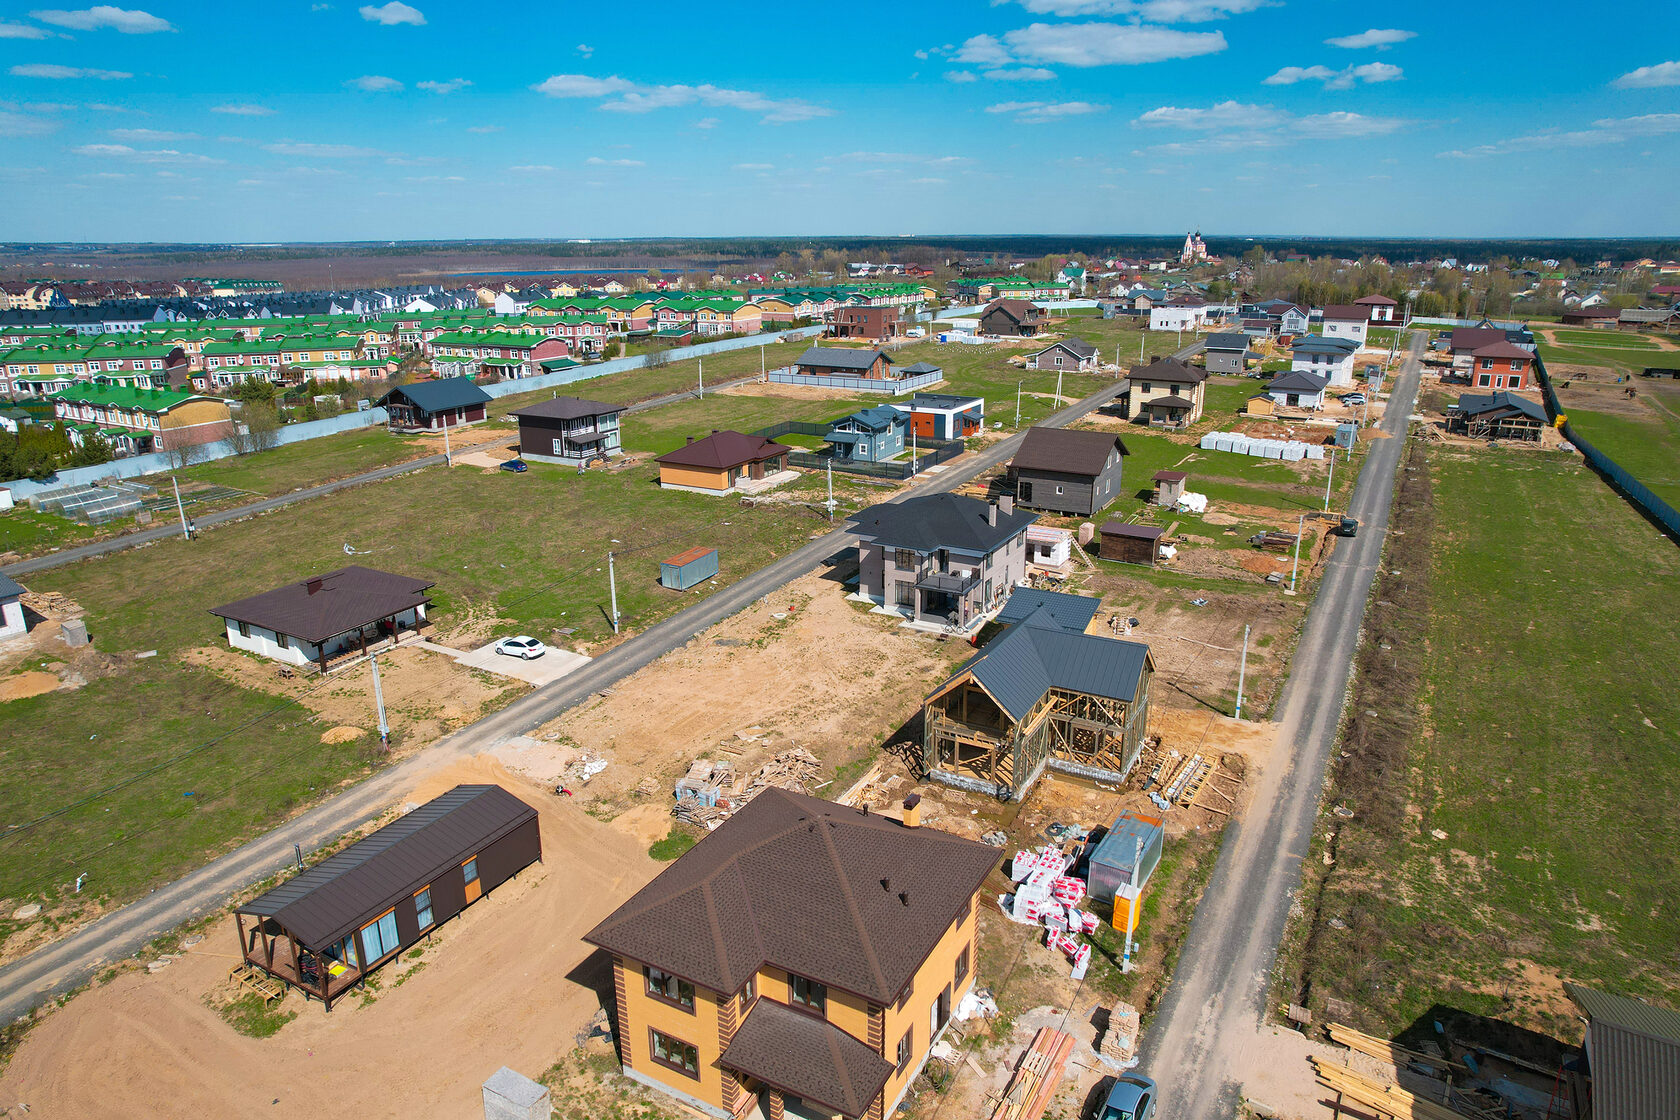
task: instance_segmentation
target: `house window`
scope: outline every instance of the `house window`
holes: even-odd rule
[[[698,1052],[697,1047],[650,1028],[650,1056],[654,1062],[694,1079],[699,1080]]]
[[[1494,366],[1494,360],[1491,358],[1484,358],[1482,361],[1482,369],[1492,369]]]
[[[740,992],[738,998],[740,1010],[744,1014],[756,997],[756,975],[748,978]]]
[[[1520,359],[1510,359],[1510,369],[1514,371],[1520,371],[1522,367],[1522,363]]]
[[[1057,485],[1056,490],[1056,494],[1059,496],[1063,495],[1064,491],[1064,487],[1061,485]]]
[[[476,882],[479,878],[479,873],[477,863],[477,855],[468,860],[462,865],[464,883],[469,884]]]
[[[250,638],[250,628],[248,622],[244,621],[237,621],[237,629],[238,633],[241,638]]]
[[[390,911],[362,928],[361,933],[364,951],[370,964],[399,949],[394,911]]]
[[[789,981],[790,1003],[824,1015],[826,1008],[826,986],[818,982],[799,976],[790,974]]]
[[[901,569],[912,569],[918,567],[919,556],[914,550],[900,548],[894,550],[894,565]]]
[[[646,965],[644,971],[647,992],[651,997],[692,1012],[694,1008],[694,985],[663,971]]]
[[[959,990],[969,971],[969,947],[965,944],[955,963],[953,985],[953,991]]]
[[[902,1011],[909,1001],[914,991],[913,977],[906,985],[895,1005],[895,1010]]]
[[[431,897],[431,887],[429,885],[416,893],[414,897],[416,909],[418,929],[423,931],[433,924],[433,915]]]
[[[897,1054],[896,1072],[903,1074],[911,1062],[913,1054],[913,1028],[908,1028],[898,1044]]]
[[[1486,374],[1480,374],[1477,385],[1485,387],[1490,385],[1490,376]]]

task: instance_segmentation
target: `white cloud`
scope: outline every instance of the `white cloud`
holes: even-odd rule
[[[1267,107],[1228,100],[1205,109],[1164,106],[1146,112],[1135,120],[1135,124],[1153,127],[1173,127],[1202,131],[1266,127],[1284,115]]]
[[[739,163],[732,165],[732,170],[743,171],[767,171],[774,170],[774,165],[766,163]]]
[[[587,165],[621,167],[645,167],[644,161],[626,158],[608,159],[592,156],[585,161]]]
[[[196,139],[200,138],[196,133],[157,130],[144,128],[121,128],[109,130],[109,135],[119,140],[139,142],[163,142]]]
[[[762,120],[768,123],[786,123],[833,115],[830,109],[797,99],[774,99],[758,92],[731,89],[707,83],[698,85],[642,85],[615,76],[600,78],[585,75],[563,74],[553,76],[530,88],[552,97],[607,98],[599,107],[605,110],[638,113],[673,107],[697,104],[710,108],[730,108],[763,114]]]
[[[380,75],[364,75],[357,78],[348,80],[343,84],[347,87],[356,89],[366,92],[393,92],[402,90],[404,86],[402,82],[391,77]]]
[[[1043,81],[1056,79],[1055,71],[1038,67],[994,68],[984,72],[983,76],[989,80],[998,81]]]
[[[172,149],[137,149],[127,144],[86,144],[73,149],[76,154],[98,158],[118,158],[150,163],[213,164],[225,162],[194,153],[187,153]]]
[[[1500,156],[1528,151],[1601,146],[1661,135],[1680,133],[1680,113],[1660,113],[1623,118],[1605,118],[1594,121],[1589,128],[1564,132],[1547,132],[1515,137],[1475,147],[1438,153],[1444,158],[1466,158]]]
[[[30,12],[34,19],[54,26],[83,31],[110,29],[126,34],[146,34],[175,30],[168,21],[141,10],[129,10],[107,5],[101,5],[82,10],[41,10]]]
[[[1328,89],[1338,90],[1351,88],[1358,82],[1373,84],[1399,80],[1404,76],[1400,67],[1388,63],[1374,62],[1337,70],[1321,65],[1307,67],[1287,66],[1265,79],[1263,85],[1290,85],[1305,81],[1320,81]]]
[[[18,39],[37,40],[49,38],[52,34],[44,29],[30,25],[18,23],[0,22],[0,39]]]
[[[913,52],[913,57],[919,60],[924,61],[928,60],[930,56],[929,52],[924,49],[918,49]]]
[[[1656,64],[1640,67],[1618,78],[1610,84],[1618,88],[1654,88],[1680,85],[1680,61],[1669,61]]]
[[[58,126],[56,121],[31,114],[4,109],[0,109],[0,137],[13,138],[41,135],[55,130]]]
[[[939,165],[951,165],[971,162],[968,157],[951,155],[937,156],[925,153],[911,152],[868,151],[854,151],[833,157],[841,161],[884,164],[895,163],[909,163]]]
[[[594,48],[587,44],[580,43],[575,48],[578,54],[585,58],[591,57],[594,52]]]
[[[277,110],[260,105],[235,103],[216,106],[212,107],[211,111],[217,113],[240,116],[262,116],[273,115]]]
[[[947,183],[949,180],[939,177],[921,177],[908,180],[911,185],[934,185]]]
[[[448,94],[474,84],[470,81],[461,77],[442,81],[434,80],[423,80],[415,83],[416,88],[439,94]]]
[[[1396,29],[1370,29],[1362,33],[1326,39],[1325,43],[1331,46],[1347,49],[1366,49],[1373,48],[1381,50],[1416,37],[1416,32]]]
[[[1291,127],[1299,136],[1308,139],[1357,139],[1390,134],[1409,123],[1399,118],[1377,117],[1345,111],[1305,116],[1295,119]]]
[[[508,169],[510,172],[521,173],[544,172],[553,172],[558,169],[550,165],[536,164],[538,165],[519,165],[513,166]]]
[[[496,133],[504,130],[504,126],[496,125],[480,125],[478,126],[472,126],[467,129],[468,133],[483,134]]]
[[[308,159],[323,158],[369,158],[388,154],[378,150],[349,145],[286,141],[266,144],[264,150],[278,154]]]
[[[1192,32],[1150,25],[1092,22],[1051,25],[1040,23],[1005,33],[1001,40],[989,35],[975,35],[965,42],[955,57],[957,61],[1000,67],[1012,61],[1031,64],[1057,64],[1078,67],[1139,64],[1194,57],[1223,51],[1228,46],[1222,32]]]
[[[698,129],[707,130],[714,129],[720,122],[719,118],[713,117],[706,117],[698,120],[694,123],[694,127]]]
[[[944,73],[945,80],[955,83],[970,83],[978,81],[978,77],[974,73],[967,71],[948,71]]]
[[[50,79],[79,79],[116,80],[132,78],[132,74],[127,72],[88,68],[72,67],[55,64],[36,63],[11,66],[9,73],[13,76]]]
[[[1229,100],[1204,108],[1165,106],[1146,112],[1134,120],[1134,126],[1173,129],[1204,134],[1194,141],[1160,144],[1133,154],[1191,158],[1212,151],[1228,151],[1251,148],[1274,148],[1305,140],[1331,141],[1388,135],[1411,123],[1401,118],[1379,117],[1343,111],[1299,116],[1272,107]]]
[[[386,26],[407,25],[420,26],[426,23],[425,17],[419,10],[399,0],[392,1],[380,6],[367,5],[359,8],[359,12],[363,19]]]
[[[1072,116],[1086,115],[1107,111],[1110,106],[1083,101],[1054,102],[1034,101],[1015,101],[996,104],[987,107],[985,112],[996,114],[1013,114],[1018,122],[1031,124],[1044,123]]]
[[[1160,23],[1183,23],[1206,22],[1271,6],[1276,0],[1018,0],[1022,7],[1033,14],[1045,14],[1063,17],[1132,17]]]

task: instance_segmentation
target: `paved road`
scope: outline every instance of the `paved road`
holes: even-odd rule
[[[334,481],[219,511],[196,514],[191,518],[198,532],[356,486],[443,464],[446,456],[437,454],[389,465]],[[152,528],[130,532],[116,537],[23,560],[0,569],[5,574],[14,578],[33,572],[41,571],[179,536],[181,531],[178,521],[167,521]],[[627,407],[626,412],[638,412],[693,398],[693,390],[650,399]],[[747,377],[708,386],[709,390],[733,387],[755,381],[757,377]]]
[[[1228,826],[1211,881],[1199,904],[1164,1004],[1143,1040],[1141,1071],[1160,1082],[1159,1115],[1172,1120],[1221,1120],[1235,1115],[1244,1047],[1252,1043],[1265,1015],[1269,977],[1309,847],[1327,764],[1343,710],[1359,630],[1388,525],[1393,488],[1419,386],[1423,334],[1415,334],[1380,427],[1395,438],[1372,439],[1348,511],[1362,522],[1357,538],[1339,541],[1322,579],[1279,704],[1277,755],[1263,770],[1244,819]]]
[[[843,525],[626,641],[561,680],[541,688],[317,806],[284,825],[95,922],[0,969],[0,1023],[22,1014],[46,999],[74,987],[106,963],[133,953],[153,939],[185,922],[222,907],[234,893],[292,863],[295,844],[310,852],[379,815],[428,771],[461,758],[470,757],[547,722],[602,689],[610,687],[724,619],[818,567],[826,558],[857,543],[857,537]],[[958,488],[1012,456],[1022,437],[1015,434],[905,490],[891,501]],[[1045,426],[1063,426],[1110,401],[1120,391],[1118,382],[1047,418]],[[1198,342],[1177,353],[1187,359],[1202,346]]]

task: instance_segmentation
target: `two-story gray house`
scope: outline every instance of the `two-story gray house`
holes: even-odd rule
[[[1005,602],[1016,582],[1025,579],[1027,564],[1026,532],[1038,515],[1017,510],[1007,496],[994,504],[973,497],[942,493],[869,508],[853,524],[861,542],[859,595],[916,623],[973,632]]]
[[[510,413],[518,421],[520,456],[535,461],[572,465],[621,455],[620,419],[625,406],[569,397],[557,397],[528,406]]]
[[[1088,517],[1107,506],[1121,494],[1123,457],[1129,453],[1121,439],[1110,432],[1034,427],[1028,430],[1009,470],[1016,481],[1016,501],[1023,506],[1068,516]]]
[[[834,460],[858,462],[886,462],[903,453],[906,448],[909,419],[905,414],[890,406],[882,405],[856,412],[833,422],[824,438],[832,446]]]

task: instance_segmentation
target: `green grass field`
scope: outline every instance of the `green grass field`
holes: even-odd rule
[[[271,496],[433,453],[431,440],[396,435],[381,426],[352,431],[279,447],[269,451],[196,465],[178,473],[181,479],[203,482]],[[169,485],[167,476],[155,476],[147,481],[165,491]]]
[[[1659,348],[1652,336],[1610,331],[1560,330],[1553,333],[1557,342],[1540,341],[1539,352],[1556,377],[1556,366],[1563,365],[1602,367],[1616,374],[1637,374],[1646,367],[1680,368],[1680,350]]]
[[[1680,508],[1680,416],[1663,408],[1648,409],[1644,418],[1589,410],[1572,405],[1566,412],[1572,428],[1676,508]],[[1680,394],[1669,393],[1664,397],[1669,409],[1680,410]]]
[[[80,543],[96,535],[99,530],[56,515],[37,512],[19,504],[9,511],[0,513],[0,553],[16,552],[21,556],[29,556]]]
[[[1362,655],[1362,671],[1397,672],[1351,705],[1391,706],[1379,719],[1410,722],[1393,761],[1381,767],[1357,754],[1384,725],[1349,732],[1355,771],[1331,801],[1348,803],[1355,814],[1341,826],[1332,871],[1322,871],[1318,851],[1307,863],[1329,881],[1305,971],[1314,1003],[1329,995],[1350,1000],[1361,1027],[1386,1034],[1416,1027],[1421,1038],[1444,1006],[1579,1040],[1579,1026],[1556,984],[1564,978],[1673,1004],[1680,995],[1680,765],[1680,703],[1667,670],[1680,637],[1672,589],[1680,574],[1680,552],[1579,462],[1561,454],[1433,451],[1418,460],[1433,480],[1433,500],[1403,491],[1385,565],[1406,585],[1379,585],[1374,599],[1418,603],[1400,615],[1366,620],[1370,640],[1395,653]]]
[[[492,612],[505,621],[496,633],[578,631],[564,642],[607,641],[605,553],[616,552],[619,606],[628,627],[639,630],[695,601],[657,586],[658,560],[699,543],[720,547],[720,587],[764,565],[828,526],[814,509],[783,504],[746,509],[731,501],[657,488],[651,465],[579,476],[565,468],[535,465],[524,475],[435,467],[207,532],[193,543],[175,540],[33,576],[31,589],[62,592],[84,607],[97,650],[115,655],[110,672],[79,689],[53,692],[4,705],[7,748],[0,756],[0,799],[13,825],[65,807],[92,791],[121,786],[32,830],[0,837],[0,877],[8,896],[60,896],[78,872],[90,873],[88,897],[120,903],[185,870],[380,763],[364,744],[325,746],[309,712],[182,663],[183,651],[223,641],[212,606],[346,563],[345,541],[366,552],[361,563],[436,580],[433,615],[442,628],[472,612]],[[879,491],[835,476],[842,514],[879,498]],[[819,503],[825,480],[811,475],[786,489]],[[134,661],[132,652],[153,649],[158,657]]]

